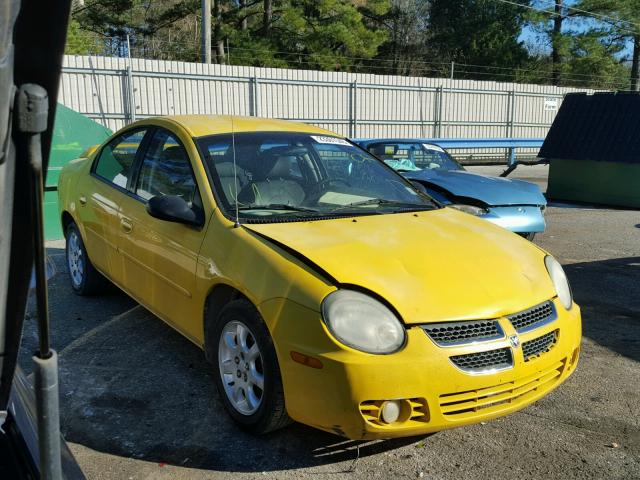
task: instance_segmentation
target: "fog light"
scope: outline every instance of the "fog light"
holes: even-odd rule
[[[400,415],[401,409],[401,405],[399,401],[386,401],[383,405],[381,411],[381,419],[386,423],[393,423],[397,421]]]

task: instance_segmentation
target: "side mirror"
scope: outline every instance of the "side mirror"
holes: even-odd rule
[[[204,220],[201,212],[191,207],[182,197],[173,195],[153,196],[148,202],[146,209],[151,216],[162,220],[190,225],[199,226],[204,225]]]

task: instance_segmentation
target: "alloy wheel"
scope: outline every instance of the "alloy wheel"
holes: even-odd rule
[[[251,330],[241,321],[234,320],[225,325],[220,335],[218,353],[218,364],[220,374],[226,395],[232,406],[240,413],[244,415],[253,415],[259,408],[264,398],[264,375],[262,354]]]
[[[67,249],[67,257],[69,272],[74,286],[78,287],[82,284],[84,273],[84,258],[78,234],[76,231],[72,230],[67,239],[68,244]]]

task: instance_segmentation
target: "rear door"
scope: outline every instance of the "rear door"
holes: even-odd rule
[[[122,283],[123,263],[117,249],[118,236],[121,228],[118,213],[122,202],[128,195],[127,189],[133,177],[134,166],[136,157],[140,151],[147,132],[147,128],[139,128],[122,133],[103,147],[94,160],[90,174],[76,190],[77,194],[78,210],[83,229],[85,245],[92,263],[112,280],[117,283]]]
[[[206,229],[158,219],[149,215],[146,210],[147,201],[154,196],[171,195],[181,196],[195,209],[203,209],[200,191],[189,156],[183,144],[176,134],[158,126],[153,133],[140,160],[139,170],[131,187],[131,195],[124,199],[119,213],[120,225],[119,250],[123,258],[127,290],[156,314],[195,341],[201,336],[202,312],[194,300],[197,259]]]

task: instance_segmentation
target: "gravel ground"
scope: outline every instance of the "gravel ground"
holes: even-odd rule
[[[62,429],[82,468],[90,479],[115,479],[322,478],[536,479],[549,478],[566,479],[591,478],[623,479],[640,478],[640,211],[553,204],[547,211],[548,230],[534,240],[564,263],[577,300],[583,311],[584,333],[581,362],[576,373],[565,384],[545,398],[522,411],[488,423],[435,434],[429,437],[358,443],[297,424],[259,439],[240,432],[226,416],[213,386],[212,373],[199,350],[122,293],[114,290],[99,298],[79,298],[72,293],[64,264],[63,242],[50,243],[49,252],[59,269],[50,290],[54,346],[60,354]],[[35,322],[29,317],[25,326],[21,364],[30,372],[29,354],[36,346]],[[546,167],[520,167],[511,176],[529,179],[545,187]],[[501,167],[477,167],[470,170],[493,174],[500,173]]]

